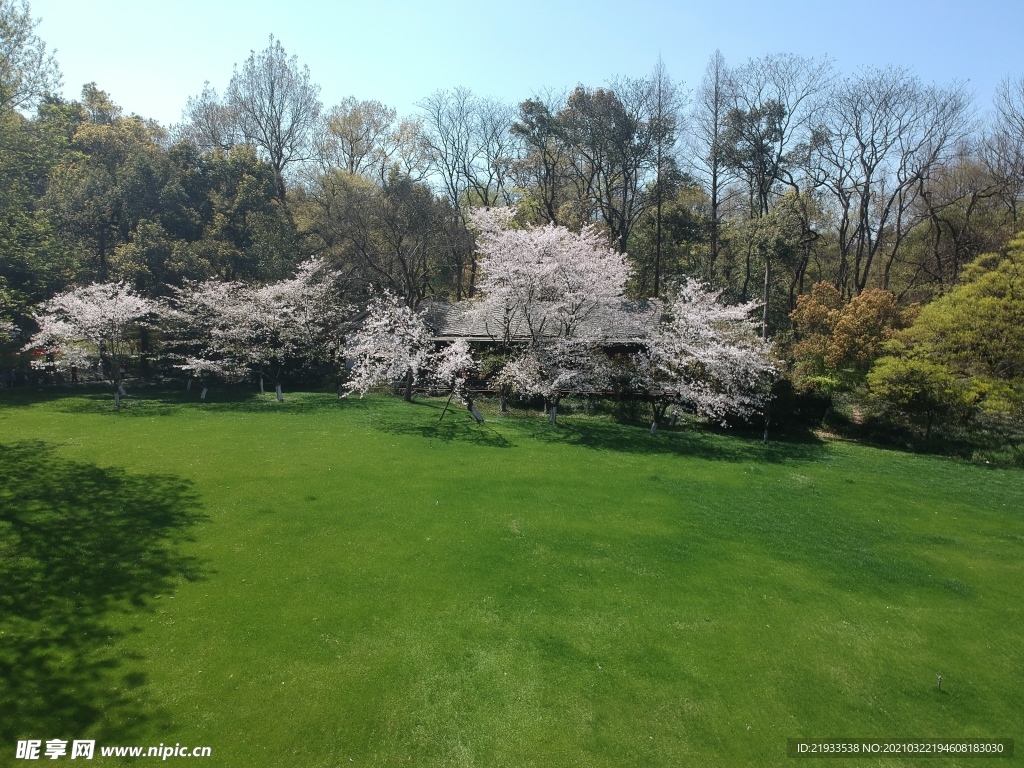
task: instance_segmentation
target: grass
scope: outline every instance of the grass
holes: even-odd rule
[[[557,429],[538,417],[489,415],[477,426],[460,409],[437,424],[443,401],[344,400],[313,393],[263,397],[213,392],[204,406],[190,393],[150,393],[115,412],[106,394],[6,393],[0,396],[0,763],[13,765],[16,739],[95,738],[98,745],[206,745],[216,766],[577,766],[786,765],[787,737],[1024,737],[1020,717],[1024,599],[1024,472],[813,439],[760,443],[745,436],[684,431],[658,434],[595,417],[567,416]]]

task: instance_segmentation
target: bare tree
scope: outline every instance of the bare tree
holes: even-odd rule
[[[708,62],[701,85],[698,89],[690,119],[690,149],[688,156],[690,167],[702,181],[708,194],[710,206],[710,253],[707,278],[714,285],[719,257],[722,209],[730,196],[727,185],[731,179],[730,170],[723,162],[722,151],[722,138],[725,131],[725,120],[729,107],[729,93],[730,73],[724,58],[717,49]]]
[[[207,81],[200,95],[189,98],[183,111],[183,122],[173,128],[174,139],[192,141],[202,152],[211,152],[217,149],[229,150],[240,140],[237,125],[229,107],[219,96],[216,90]]]
[[[417,104],[424,113],[422,138],[428,153],[432,174],[438,181],[444,193],[456,209],[461,210],[469,204],[488,206],[506,204],[510,200],[508,184],[515,139],[510,133],[514,120],[514,111],[507,105],[498,101],[477,97],[467,88],[459,87],[452,91],[438,90]]]
[[[757,217],[767,214],[777,183],[799,191],[803,183],[800,173],[806,166],[804,160],[810,144],[812,130],[817,124],[832,77],[832,65],[827,59],[806,58],[791,54],[774,54],[748,62],[734,71],[730,79],[730,108],[725,117],[726,133],[723,138],[725,158],[746,177],[751,193],[751,215]]]
[[[473,143],[473,96],[471,90],[461,87],[451,91],[437,90],[417,105],[424,113],[424,127],[422,139],[430,163],[432,175],[452,205],[458,207],[464,202],[469,183],[464,172],[476,158]]]
[[[333,169],[342,169],[349,173],[362,174],[383,185],[394,173],[417,182],[424,180],[430,171],[430,162],[423,140],[422,121],[418,118],[398,118],[395,110],[375,101],[358,101],[350,97],[333,108],[323,121],[315,143],[315,151],[320,173],[328,173]]]
[[[385,153],[389,159],[391,168],[400,175],[418,182],[425,182],[430,170],[430,157],[422,139],[424,127],[420,117],[401,118],[394,131],[386,137],[387,144]]]
[[[995,112],[992,124],[986,132],[980,150],[981,159],[988,171],[1000,183],[999,196],[1009,212],[1013,230],[1019,228],[1019,207],[1024,197],[1024,76],[1016,79],[1007,77],[1000,83],[995,96]]]
[[[843,80],[834,90],[828,113],[827,125],[816,139],[815,150],[822,173],[821,181],[831,192],[837,206],[839,257],[838,285],[852,295],[864,291],[877,258],[885,257],[881,285],[888,290],[892,265],[898,257],[904,236],[921,220],[913,207],[923,184],[927,182],[969,130],[971,117],[970,98],[961,82],[947,87],[925,86],[905,69],[890,67],[883,70],[868,68]]]
[[[676,152],[680,117],[685,95],[679,85],[671,80],[660,54],[649,81],[650,122],[654,147],[654,175],[652,191],[655,211],[655,254],[653,274],[653,297],[659,297],[662,265],[662,213],[665,200],[679,188],[680,177]]]
[[[515,159],[517,139],[511,132],[515,114],[509,106],[497,101],[477,97],[467,88],[459,87],[452,91],[438,90],[418,104],[423,113],[421,137],[431,176],[464,223],[468,207],[505,205],[511,202],[511,172]],[[448,258],[458,272],[455,286],[457,298],[473,296],[476,279],[476,257],[470,252],[467,265],[465,248],[457,237]]]
[[[476,202],[486,205],[508,205],[512,200],[510,185],[512,165],[519,155],[519,138],[511,131],[515,118],[515,110],[511,105],[492,99],[478,99],[476,105],[476,119],[474,125],[475,142],[478,148],[478,161],[474,167],[467,168],[467,174]]]
[[[388,163],[387,138],[397,117],[397,111],[377,101],[359,101],[353,97],[348,97],[326,114],[322,134],[318,141],[317,151],[318,159],[323,169],[340,168],[348,172],[379,176]]]
[[[806,173],[812,134],[833,76],[831,63],[826,59],[805,58],[791,54],[773,54],[748,62],[733,72],[730,82],[730,108],[725,118],[725,131],[721,138],[722,162],[742,174],[748,186],[750,217],[761,218],[768,214],[773,201],[782,189],[788,188],[799,195],[806,183],[814,181]],[[770,306],[773,255],[769,249],[761,249],[764,266],[763,315],[762,332],[767,337]],[[748,244],[743,295],[751,278],[753,247]],[[748,243],[752,244],[758,239],[748,237]]]
[[[1003,180],[993,174],[981,159],[978,139],[973,136],[960,142],[950,153],[950,157],[931,173],[927,182],[920,183],[918,202],[920,218],[925,219],[928,226],[924,227],[931,241],[929,250],[922,253],[915,267],[915,273],[923,275],[941,290],[958,282],[961,268],[981,253],[997,251],[1009,233],[1001,225],[1003,217],[991,215],[1005,189]]]
[[[312,139],[320,115],[319,86],[311,81],[307,65],[300,68],[296,56],[288,57],[280,42],[271,36],[268,48],[258,53],[254,51],[240,69],[236,68],[228,88],[226,101],[243,139],[257,147],[274,169],[278,185],[279,199],[284,199],[285,188],[284,171],[289,164],[310,159],[312,155]]]
[[[34,33],[39,21],[31,17],[30,7],[26,0],[0,0],[0,109],[30,110],[46,93],[51,92],[60,86],[61,78],[54,55],[47,51],[45,43]]]

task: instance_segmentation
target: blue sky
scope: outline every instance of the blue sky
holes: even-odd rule
[[[1024,76],[1024,0],[979,0],[968,2],[897,0],[742,2],[537,2],[529,0],[510,2],[290,2],[191,0],[136,2],[116,0],[31,0],[32,15],[43,20],[37,31],[57,53],[68,97],[77,97],[82,84],[93,80],[127,110],[170,124],[178,121],[187,97],[200,91],[205,80],[221,90],[231,77],[232,66],[266,45],[272,33],[309,68],[328,107],[346,96],[380,100],[406,115],[415,111],[415,102],[437,89],[465,85],[480,94],[517,102],[546,87],[601,84],[615,75],[640,76],[650,72],[660,52],[671,75],[691,88],[698,83],[709,56],[717,47],[731,65],[772,51],[831,57],[841,71],[890,64],[910,67],[927,83],[967,79],[981,111],[988,108],[995,85],[1006,75]]]

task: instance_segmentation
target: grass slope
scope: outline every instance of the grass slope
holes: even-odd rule
[[[16,738],[96,738],[103,745],[207,744],[217,766],[571,766],[786,765],[786,737],[1021,737],[1024,473],[838,443],[782,441],[765,447],[742,436],[678,432],[658,435],[596,418],[567,417],[558,429],[540,419],[492,415],[479,427],[455,410],[438,426],[441,401],[408,405],[394,398],[339,402],[324,394],[293,394],[282,405],[258,396],[202,405],[183,393],[152,396],[115,413],[105,395],[48,396],[5,393],[0,402],[0,764],[12,764]]]

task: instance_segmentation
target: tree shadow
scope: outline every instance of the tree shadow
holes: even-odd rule
[[[493,447],[510,448],[516,445],[507,433],[543,443],[571,445],[596,450],[655,455],[676,455],[717,461],[783,463],[815,461],[824,456],[826,443],[809,431],[790,431],[773,435],[767,444],[762,443],[762,433],[733,429],[729,431],[688,427],[662,430],[654,437],[645,426],[621,423],[602,416],[572,416],[560,418],[558,425],[552,425],[546,417],[530,412],[517,410],[501,416],[485,411],[485,424],[476,424],[461,407],[451,406],[442,421],[438,422],[434,415],[440,416],[445,400],[415,400],[416,409],[383,408],[372,422],[376,428],[389,433],[415,436],[446,442],[461,442]]]
[[[374,424],[380,430],[391,434],[410,435],[445,443],[458,442],[493,448],[511,448],[516,445],[489,423],[478,424],[462,407],[451,407],[440,421],[433,415],[440,417],[441,407],[434,403],[414,401],[414,405],[424,407],[430,411],[410,411],[407,419],[401,418],[404,413],[389,409],[375,419]]]
[[[116,647],[126,633],[117,615],[145,610],[154,596],[171,591],[177,582],[205,578],[203,562],[179,551],[191,527],[202,519],[199,500],[187,480],[168,475],[132,475],[118,469],[60,458],[50,446],[36,440],[0,445],[0,713],[0,740],[8,744],[19,738],[125,738],[149,719],[169,715],[145,700],[145,659],[125,653]]]
[[[810,433],[786,433],[773,436],[766,445],[762,442],[761,435],[735,430],[725,433],[714,430],[688,427],[674,430],[662,429],[653,437],[647,428],[621,423],[598,417],[570,418],[553,425],[543,418],[523,418],[520,428],[538,441],[579,446],[591,449],[654,455],[678,455],[716,461],[781,463],[814,461],[821,458],[826,450],[825,443]]]
[[[99,400],[106,400],[112,407],[114,403],[113,391],[109,385],[103,385],[91,383],[28,386],[0,389],[0,412],[4,409],[25,408],[56,401],[60,401],[76,397],[87,397]]]
[[[249,387],[224,386],[210,389],[205,400],[200,400],[201,386],[196,385],[191,390],[159,388],[145,388],[129,389],[129,396],[122,398],[123,408],[115,408],[113,398],[109,393],[76,393],[71,398],[66,391],[59,405],[61,412],[72,414],[115,414],[122,418],[140,417],[173,416],[185,410],[197,409],[210,412],[253,414],[302,415],[345,407],[349,409],[365,407],[358,399],[349,398],[339,402],[336,393],[318,392],[284,392],[284,402],[277,402],[273,391],[263,394],[256,393]]]

